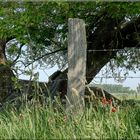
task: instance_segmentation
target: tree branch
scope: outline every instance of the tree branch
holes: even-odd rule
[[[51,55],[55,53],[57,53],[61,51],[67,50],[67,48],[61,48],[63,49],[59,49],[52,52],[50,52],[38,57],[39,58],[35,58],[32,62],[30,62],[25,66],[27,67],[33,63],[41,59],[46,56]]]
[[[10,64],[10,66],[14,65],[19,58],[21,54],[22,47],[25,45],[21,44],[20,49],[19,47],[18,56],[14,59],[16,60],[12,60],[14,61]]]

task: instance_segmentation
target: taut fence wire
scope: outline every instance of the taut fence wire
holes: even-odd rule
[[[106,49],[90,49],[86,51],[88,52],[105,52],[114,51],[112,52],[117,51],[124,51],[137,50],[137,49],[140,50],[140,48],[136,47],[134,48],[132,48],[128,49],[130,48],[118,49],[119,48],[113,49],[108,49],[110,48]],[[86,78],[101,79],[105,78],[106,79],[120,78],[131,79],[140,79],[140,76],[97,76],[93,78],[94,77],[88,77],[90,76],[86,77]],[[64,78],[64,80],[62,77],[61,79],[51,80],[52,81],[65,81],[63,80],[67,81],[68,80]],[[140,55],[138,55],[137,58],[140,58]],[[45,82],[41,82],[43,83],[47,83],[47,81]],[[0,73],[2,70],[3,69],[0,69]],[[21,78],[20,80],[22,80]],[[48,75],[47,76],[48,78]],[[24,79],[23,80],[24,82]]]

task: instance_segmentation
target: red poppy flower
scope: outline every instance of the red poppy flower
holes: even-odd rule
[[[116,107],[112,107],[111,111],[114,112],[118,111],[117,110],[117,108]]]
[[[102,97],[102,102],[103,104],[107,104],[107,101],[105,97],[103,99]]]
[[[107,101],[109,105],[112,105],[112,100],[110,99]]]

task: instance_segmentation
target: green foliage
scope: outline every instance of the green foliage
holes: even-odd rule
[[[126,17],[130,19],[136,17],[140,12],[140,6],[138,2],[79,2],[48,2],[46,1],[42,2],[30,1],[32,2],[20,1],[1,1],[0,14],[0,38],[7,38],[11,37],[14,39],[18,40],[21,44],[25,44],[28,48],[28,52],[25,57],[28,57],[28,61],[24,60],[26,64],[27,63],[32,61],[31,54],[35,60],[40,56],[42,56],[47,53],[58,49],[67,48],[67,38],[68,28],[67,26],[68,18],[79,18],[84,19],[86,23],[87,31],[93,29],[92,25],[95,24],[94,27],[98,27],[98,20],[102,17],[105,12],[110,16],[116,19],[122,19],[122,23],[124,22]],[[67,63],[67,59],[65,59],[66,55],[66,51],[60,52],[56,54],[45,56],[39,60],[40,65],[46,64],[52,66],[56,65],[57,63],[59,67],[63,67]],[[124,61],[129,59],[123,56],[118,56],[118,60],[119,64],[123,64],[122,57]],[[15,48],[16,47],[12,46],[8,53],[10,55],[15,54]],[[136,63],[138,61],[130,61],[129,67],[134,68],[131,65]],[[130,53],[130,57],[135,58],[135,54],[131,55]],[[88,37],[88,32],[87,35]],[[22,58],[22,53],[21,56]]]

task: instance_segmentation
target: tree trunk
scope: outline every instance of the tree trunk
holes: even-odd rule
[[[0,39],[0,103],[11,94],[12,94],[13,88],[13,83],[12,78],[14,75],[12,71],[8,65],[6,63],[7,60],[5,54],[5,49],[7,40],[5,39]]]
[[[0,39],[0,65],[5,65],[6,63],[5,49],[6,41],[5,39]]]

